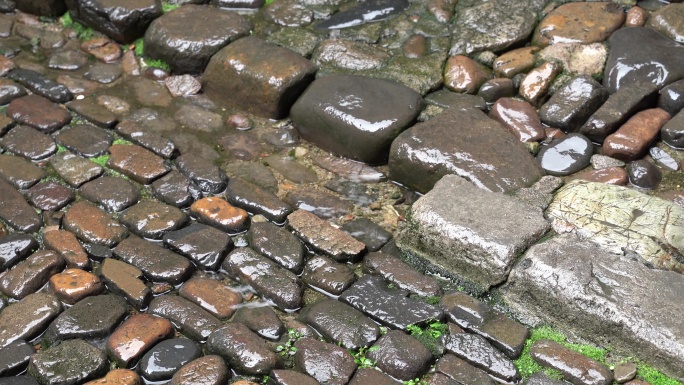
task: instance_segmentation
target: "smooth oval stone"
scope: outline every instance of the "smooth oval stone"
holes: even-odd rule
[[[684,67],[680,65],[684,57],[684,46],[673,41],[651,29],[642,27],[622,28],[613,33],[608,41],[611,47],[604,71],[603,83],[611,94],[624,85],[640,81],[655,83],[659,88],[684,78]],[[639,50],[634,47],[641,47]]]
[[[53,251],[47,250],[42,250],[33,254],[24,261],[16,265],[11,269],[5,272],[0,278],[0,292],[9,297],[19,300],[37,291],[49,281],[50,277],[58,273],[63,270],[66,264],[64,259],[59,255]]]
[[[330,18],[316,25],[316,29],[338,29],[356,26],[370,22],[381,20],[393,15],[403,12],[409,5],[408,0],[377,0],[372,2],[360,4],[341,12],[335,14]]]
[[[222,320],[229,319],[236,310],[239,304],[241,304],[243,299],[241,294],[223,282],[207,278],[201,278],[197,277],[186,282],[179,291],[180,296],[198,305],[216,317]]]
[[[344,264],[338,263],[329,258],[320,256],[315,256],[308,260],[304,268],[302,279],[303,282],[330,295],[339,295],[355,281],[356,277],[352,269]]]
[[[84,73],[84,78],[103,84],[108,84],[114,82],[122,76],[122,70],[119,66],[106,64],[102,63],[99,63],[92,66],[89,70]]]
[[[544,366],[552,368],[561,371],[565,378],[569,379],[574,383],[580,383],[590,385],[605,385],[612,384],[613,380],[613,373],[606,367],[597,361],[590,359],[559,344],[553,341],[547,340],[541,340],[534,343],[530,349],[530,354],[534,360]]]
[[[29,362],[30,356],[34,354],[35,352],[34,348],[30,345],[23,341],[15,341],[15,342],[3,348],[0,348],[0,376],[6,377],[18,374],[24,372]]]
[[[296,211],[288,216],[289,226],[300,239],[309,245],[314,249],[323,253],[338,261],[356,260],[365,252],[366,248],[364,244],[358,241],[343,231],[330,225],[330,223],[305,210],[300,210]]]
[[[398,379],[407,381],[411,379],[416,378],[426,372],[432,359],[432,355],[425,345],[414,337],[397,330],[392,330],[378,340],[374,345],[374,350],[367,353],[367,358],[373,360],[382,371]]]
[[[353,75],[331,75],[316,79],[291,108],[291,118],[301,136],[328,151],[344,157],[370,164],[380,164],[386,161],[391,143],[397,136],[414,122],[423,105],[421,96],[415,91],[403,85],[385,80]]]
[[[514,49],[500,55],[494,62],[492,66],[495,76],[502,76],[508,78],[513,78],[515,75],[528,72],[534,68],[534,64],[536,60],[535,53],[539,51],[539,47],[531,47],[526,47]]]
[[[489,116],[502,124],[509,131],[522,142],[537,141],[543,140],[546,136],[538,114],[532,105],[527,102],[505,97],[497,100],[490,111]]]
[[[79,339],[76,339],[63,342],[57,346],[53,346],[32,356],[29,366],[29,374],[45,384],[72,384],[81,383],[98,377],[104,374],[108,368],[108,361],[105,353],[87,342]]]
[[[140,193],[137,187],[127,180],[123,178],[110,176],[104,176],[86,183],[79,188],[80,195],[91,202],[101,205],[110,211],[120,211],[136,203],[140,198]]]
[[[659,93],[660,93],[657,104],[658,107],[663,109],[674,116],[684,108],[684,80],[680,80],[662,88]]]
[[[137,182],[143,184],[148,184],[170,171],[169,166],[164,163],[164,159],[144,148],[136,145],[129,145],[115,144],[109,147],[109,151],[111,155],[106,164],[108,167],[125,175]]]
[[[357,310],[350,306],[338,301],[330,299],[324,299],[304,309],[301,313],[299,318],[312,327],[325,338],[341,346],[346,349],[356,349],[369,346],[379,338],[380,334],[380,330],[377,324]]]
[[[444,85],[449,89],[456,92],[475,94],[486,81],[492,78],[491,71],[486,67],[463,55],[458,55],[449,58],[444,69]]]
[[[64,52],[59,52],[52,55],[49,60],[48,65],[49,68],[62,70],[67,71],[73,71],[77,70],[87,64],[88,59],[86,55],[79,51],[62,51]]]
[[[122,222],[134,233],[142,237],[154,239],[159,239],[185,225],[189,219],[186,213],[175,207],[151,200],[145,200],[127,209],[120,217]]]
[[[82,339],[90,341],[101,340],[109,336],[128,314],[128,308],[125,300],[118,296],[109,294],[84,298],[58,316],[49,326],[43,338],[53,344],[57,342],[72,339]]]
[[[53,181],[46,182],[41,182],[30,188],[27,192],[27,197],[30,203],[41,210],[50,211],[57,211],[73,201],[75,194],[71,189],[63,185]]]
[[[221,385],[227,382],[230,375],[229,368],[221,357],[214,355],[208,355],[196,359],[184,365],[174,374],[171,380],[171,385],[183,385],[187,384],[206,385]]]
[[[661,129],[660,135],[662,140],[667,144],[673,148],[680,149],[684,148],[684,110],[682,110],[665,124]]]
[[[221,322],[199,306],[179,296],[166,295],[155,298],[151,303],[147,312],[164,317],[170,320],[179,327],[182,332],[197,341],[205,341],[209,335],[221,326]]]
[[[130,317],[120,326],[114,331],[107,341],[106,346],[106,350],[108,354],[115,362],[121,366],[126,367],[131,363],[136,361],[148,350],[158,342],[171,337],[174,333],[174,328],[170,321],[164,318],[149,314],[135,314]]]
[[[9,78],[21,84],[35,93],[56,103],[64,103],[69,101],[74,97],[71,93],[65,86],[54,81],[37,72],[26,69],[15,69],[6,76]]]
[[[637,187],[648,189],[655,189],[663,179],[662,173],[656,165],[644,159],[629,163],[626,170],[631,184]]]
[[[250,247],[287,269],[295,273],[299,273],[303,267],[304,259],[304,245],[290,232],[269,222],[253,223],[247,235]]]
[[[273,341],[279,340],[286,330],[284,325],[270,306],[264,306],[260,307],[243,307],[237,310],[231,322],[238,322],[243,324],[263,338]]]
[[[30,235],[18,233],[13,233],[0,237],[0,271],[5,271],[17,263],[25,259],[40,247],[40,244]]]
[[[256,185],[240,178],[233,178],[228,183],[226,191],[226,198],[232,205],[248,211],[254,214],[259,214],[276,223],[283,223],[288,215],[292,212],[292,208],[287,204],[278,198],[275,194]]]
[[[338,346],[311,338],[303,338],[296,342],[295,346],[297,350],[294,356],[295,366],[301,371],[316,379],[320,383],[332,385],[343,385],[347,383],[353,374],[357,367],[354,359],[348,351]]]
[[[72,232],[83,241],[101,244],[109,247],[113,246],[125,238],[128,234],[128,230],[123,226],[113,219],[106,213],[92,204],[86,201],[79,201],[72,205],[67,212],[64,218],[64,228]]]
[[[589,139],[580,134],[571,134],[563,138],[555,140],[541,150],[537,155],[540,165],[545,172],[551,175],[563,176],[572,174],[588,166],[593,152],[593,145]]]
[[[280,309],[285,310],[298,309],[301,305],[302,300],[301,291],[297,276],[293,273],[279,266],[269,259],[248,248],[238,248],[231,252],[226,258],[222,266],[230,275],[242,283],[249,285],[263,298],[274,302]]]
[[[49,281],[49,290],[66,304],[73,304],[80,301],[85,298],[93,295],[97,295],[103,292],[105,288],[99,277],[80,269],[67,269],[60,273],[56,274],[51,277]]]
[[[595,3],[570,3],[562,5],[552,11],[542,19],[536,29],[532,39],[534,45],[545,46],[552,44],[575,42],[585,44],[604,41],[624,23],[625,15],[621,6],[611,2],[597,2]]]
[[[512,97],[517,93],[517,89],[511,79],[505,78],[497,78],[486,81],[481,87],[478,92],[478,96],[480,96],[488,103],[495,103],[498,99],[506,97]]]
[[[135,236],[130,236],[117,245],[113,250],[114,255],[124,261],[142,270],[147,278],[153,282],[167,282],[175,285],[185,281],[193,272],[193,266],[189,260],[155,243],[147,241]]]
[[[244,325],[240,323],[230,323],[215,331],[210,337],[207,342],[207,347],[208,351],[221,357],[227,361],[232,369],[241,374],[262,375],[266,374],[279,365],[279,359],[266,342]]]
[[[527,101],[534,106],[540,106],[546,99],[552,83],[561,72],[562,67],[558,64],[553,62],[546,62],[531,70],[524,78],[520,84],[519,89],[519,94]]]
[[[147,352],[141,359],[138,366],[138,371],[143,378],[148,381],[161,381],[168,380],[184,365],[189,362],[202,356],[202,352],[198,345],[189,339],[181,338],[175,338],[166,340],[160,342]]]
[[[62,310],[62,304],[54,295],[40,292],[29,295],[20,301],[4,309],[0,313],[0,348],[3,348],[18,340],[30,340],[42,333],[48,325]]]
[[[182,229],[167,233],[164,237],[164,242],[168,247],[193,261],[200,269],[216,270],[223,260],[226,255],[233,247],[233,242],[229,235],[217,229],[198,223],[195,223]]]
[[[636,114],[624,124],[614,133],[606,137],[603,146],[603,154],[615,158],[625,161],[629,161],[637,159],[644,155],[649,147],[657,137],[660,132],[662,127],[670,120],[671,116],[664,110],[656,108],[644,110]]]

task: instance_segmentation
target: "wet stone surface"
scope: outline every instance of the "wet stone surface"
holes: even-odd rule
[[[275,341],[279,340],[286,330],[282,322],[272,308],[267,306],[257,307],[252,308],[248,307],[243,307],[237,310],[232,320],[234,322],[238,322],[243,324],[261,337],[268,340]]]
[[[63,312],[51,323],[46,332],[45,339],[54,345],[57,342],[72,339],[81,339],[89,341],[95,341],[103,339],[109,336],[124,319],[127,315],[127,307],[125,302],[121,297],[114,295],[109,294],[89,297],[78,302]]]
[[[128,367],[130,363],[135,362],[148,350],[158,342],[172,336],[174,331],[173,325],[167,319],[148,314],[138,314],[130,317],[119,327],[112,334],[107,341],[106,346],[106,352],[113,361],[124,367]]]
[[[351,377],[357,366],[353,358],[349,352],[338,346],[320,341],[310,338],[305,338],[298,341],[295,345],[297,349],[294,359],[296,367],[305,373],[316,379],[319,383],[327,385],[345,384]]]
[[[233,242],[229,235],[211,227],[196,223],[182,229],[169,232],[164,237],[164,242],[169,248],[190,259],[200,268],[210,270],[216,270],[227,254],[233,247]]]
[[[118,258],[142,270],[147,278],[153,282],[167,282],[173,284],[178,284],[185,281],[190,276],[193,271],[193,266],[189,260],[157,244],[132,235],[120,243],[112,250],[114,255]]]
[[[159,381],[168,380],[185,364],[201,356],[202,354],[200,347],[190,340],[183,338],[173,338],[175,339],[164,340],[156,345],[141,358],[138,368],[138,371],[144,380],[151,381]]]
[[[178,296],[165,295],[156,298],[150,303],[149,312],[163,317],[171,321],[190,337],[196,341],[203,342],[214,331],[220,327],[220,321],[214,317],[197,305]]]
[[[239,373],[250,374],[267,374],[273,369],[277,368],[279,362],[278,358],[263,339],[251,331],[245,325],[238,323],[231,323],[222,327],[212,334],[207,342],[207,348],[210,352],[223,358],[230,366],[234,370]]]
[[[338,263],[326,257],[319,256],[315,256],[308,260],[304,267],[302,278],[303,282],[312,287],[321,290],[326,293],[333,295],[339,295],[350,286],[354,282],[356,278],[352,269],[344,264]]]
[[[44,383],[78,383],[99,377],[106,372],[108,360],[105,353],[97,348],[80,339],[77,339],[64,342],[50,349],[32,356],[29,366],[29,374]]]
[[[78,191],[82,197],[92,202],[102,206],[108,210],[117,212],[127,208],[137,202],[140,198],[140,193],[136,186],[125,179],[117,177],[104,176],[86,183],[80,187]]]

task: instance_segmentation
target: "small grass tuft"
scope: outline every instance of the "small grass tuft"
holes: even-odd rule
[[[410,325],[407,327],[407,331],[429,349],[434,356],[440,356],[442,348],[439,340],[442,335],[448,332],[448,326],[445,324],[438,321],[429,321],[426,326],[422,328],[416,325]]]
[[[164,2],[162,5],[162,9],[164,13],[166,13],[174,10],[181,6],[177,4],[171,4]]]
[[[133,143],[128,140],[122,138],[118,138],[113,141],[113,144],[124,145],[132,145]]]
[[[142,57],[144,52],[144,45],[143,38],[139,38],[133,42],[134,50],[134,54],[139,57]]]
[[[110,157],[109,153],[104,155],[98,156],[99,157],[90,158],[91,161],[103,167],[106,167],[106,163]]]
[[[639,363],[637,365],[637,377],[641,378],[645,381],[652,385],[682,385],[682,383],[665,375],[647,364]]]
[[[57,147],[57,153],[61,153],[69,151],[68,150],[68,149],[62,145],[58,144]]]
[[[373,346],[369,348],[363,347],[359,348],[356,352],[349,350],[349,352],[354,358],[355,363],[357,364],[358,368],[373,368],[376,366],[376,362],[366,357],[367,352],[371,352],[379,349],[379,346]]]
[[[159,68],[166,71],[170,71],[170,65],[165,62],[161,60],[153,59],[144,59],[145,64],[150,67],[154,67]]]

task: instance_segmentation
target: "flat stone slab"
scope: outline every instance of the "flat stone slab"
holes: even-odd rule
[[[560,233],[571,232],[598,245],[605,250],[618,254],[629,252],[635,253],[652,266],[684,272],[684,239],[680,236],[684,230],[684,208],[670,201],[650,196],[625,187],[577,180],[567,184],[557,192],[546,213],[556,231]]]
[[[0,178],[0,195],[2,198],[0,201],[0,218],[16,230],[31,233],[39,230],[43,223],[41,218],[20,193],[9,183]]]
[[[365,346],[369,346],[379,338],[380,332],[378,325],[359,311],[350,306],[338,301],[330,299],[324,299],[307,308],[301,313],[300,318],[312,327],[328,340],[341,346],[346,349],[357,349]]]
[[[67,151],[56,154],[50,160],[50,164],[61,177],[72,187],[78,187],[87,182],[101,175],[104,171],[103,167],[87,159]]]
[[[215,228],[197,223],[195,223],[179,230],[168,232],[164,237],[164,243],[171,249],[188,258],[194,262],[199,268],[209,270],[216,270],[219,266],[228,252],[233,249],[233,242],[229,235]]]
[[[117,245],[113,250],[114,255],[124,261],[142,270],[151,282],[167,282],[175,285],[184,282],[192,273],[194,269],[190,261],[182,256],[162,247],[157,244],[135,236],[130,236]]]
[[[355,260],[366,250],[366,246],[343,231],[333,227],[326,221],[307,211],[301,209],[296,211],[288,216],[289,225],[297,236],[316,250],[325,254],[337,261]]]
[[[48,174],[42,169],[31,162],[25,159],[7,154],[0,154],[0,178],[5,180],[18,189],[27,189],[34,185]]]
[[[269,222],[257,222],[251,224],[250,229],[247,234],[247,238],[251,248],[279,264],[281,266],[295,273],[301,272],[304,262],[304,255],[305,251],[304,246],[297,237],[285,229],[277,226]]]
[[[538,363],[543,366],[558,370],[562,373],[564,378],[570,380],[573,384],[592,385],[608,385],[613,383],[613,372],[604,365],[581,354],[565,347],[556,342],[549,340],[539,340],[532,345],[530,349],[530,353],[533,359]]]
[[[41,334],[52,320],[62,311],[62,304],[54,295],[40,292],[28,296],[16,303],[4,309],[0,313],[0,348],[3,348],[18,340],[29,340]]]
[[[56,346],[51,347],[32,356],[29,365],[29,374],[44,384],[76,384],[97,378],[105,373],[108,369],[108,362],[106,354],[94,346],[83,340],[76,339],[63,342]]]
[[[240,373],[258,375],[266,374],[277,367],[279,362],[278,358],[267,343],[244,325],[239,323],[229,323],[212,334],[207,341],[207,348],[209,352],[220,356],[229,363],[231,368]]]
[[[353,356],[346,350],[336,345],[324,342],[311,338],[303,338],[295,343],[296,351],[294,358],[295,366],[301,371],[316,379],[320,383],[326,385],[343,385],[347,383],[353,374],[357,367]]]
[[[684,276],[678,273],[648,268],[642,264],[619,255],[611,254],[592,244],[570,235],[563,235],[534,246],[527,251],[516,266],[502,290],[503,298],[512,311],[526,324],[549,323],[575,336],[610,345],[615,351],[634,356],[680,380],[684,380],[684,369],[679,363],[684,362],[684,319],[680,316],[684,310],[681,295],[684,289]]]
[[[201,342],[205,341],[211,334],[221,326],[220,321],[199,306],[179,296],[167,295],[156,297],[150,304],[148,312],[168,319],[178,326],[180,330],[194,340]]]
[[[129,318],[114,331],[107,341],[105,349],[110,358],[121,367],[126,367],[131,363],[135,362],[148,350],[153,346],[160,341],[171,337],[174,333],[174,328],[170,321],[164,318],[149,314],[135,314]]]
[[[482,112],[474,108],[452,107],[426,122],[417,124],[400,134],[392,144],[389,157],[390,178],[418,192],[427,193],[442,176],[449,174],[456,174],[469,180],[480,187],[491,191],[508,192],[531,185],[543,176],[543,172],[527,149],[498,122],[489,118]]]
[[[97,340],[108,337],[123,320],[128,314],[128,310],[126,302],[120,297],[115,295],[108,294],[89,297],[80,301],[59,315],[49,326],[43,338],[53,344],[56,342],[71,339]]]
[[[90,242],[112,247],[128,236],[128,230],[102,210],[94,205],[86,201],[79,201],[71,206],[64,217],[64,228],[74,233],[80,239],[85,242]]]
[[[451,353],[495,377],[508,382],[516,382],[520,379],[520,375],[514,363],[501,352],[488,343],[482,336],[466,333],[459,333],[446,336],[443,341],[446,350]]]
[[[488,192],[459,177],[450,175],[439,181],[432,191],[421,198],[413,205],[407,223],[397,236],[397,245],[402,249],[416,255],[449,274],[460,277],[472,282],[486,290],[505,281],[518,255],[544,235],[550,227],[540,212],[532,210],[520,200],[501,194]]]

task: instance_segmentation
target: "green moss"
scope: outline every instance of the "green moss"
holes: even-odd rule
[[[134,48],[134,52],[136,56],[141,57],[143,56],[144,50],[144,45],[143,38],[139,38],[133,42]]]
[[[682,383],[665,375],[657,370],[646,364],[640,363],[637,364],[638,372],[638,378],[640,378],[652,385],[682,385]]]
[[[170,71],[170,66],[165,62],[161,60],[151,59],[144,59],[145,62],[148,66],[153,67],[159,68],[166,71]]]
[[[94,34],[94,30],[81,24],[77,22],[72,19],[69,12],[67,12],[60,18],[60,22],[63,27],[71,29],[75,31],[79,39],[84,40],[88,40],[92,38]]]
[[[57,145],[57,153],[61,153],[69,151],[67,149],[67,148],[62,145]]]
[[[359,348],[357,351],[349,350],[349,352],[354,358],[355,362],[359,368],[374,368],[376,365],[376,361],[372,361],[372,360],[366,357],[366,353],[379,349],[379,346],[373,346],[369,348],[363,347]]]
[[[269,5],[275,1],[276,0],[265,0],[265,4],[266,6]]]
[[[107,167],[105,166],[110,156],[109,154],[104,154],[106,155],[97,156],[99,157],[90,158],[91,161],[103,167]]]
[[[113,144],[124,145],[132,145],[133,143],[125,139],[121,138],[118,138],[113,141]]]
[[[426,326],[422,327],[415,325],[411,325],[407,327],[407,331],[429,349],[434,356],[441,356],[443,349],[439,341],[442,335],[448,332],[448,327],[446,324],[436,321],[429,321]]]
[[[162,5],[163,12],[166,13],[176,9],[181,5],[175,4],[171,4],[164,2]]]

